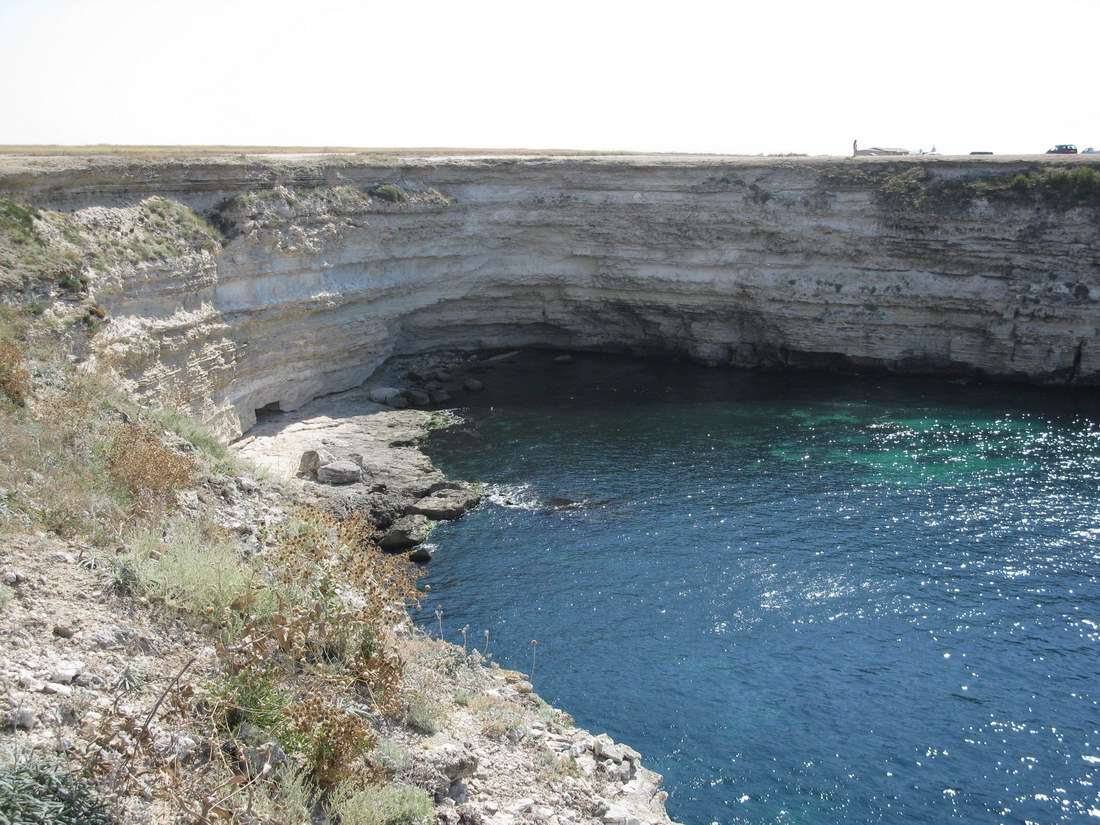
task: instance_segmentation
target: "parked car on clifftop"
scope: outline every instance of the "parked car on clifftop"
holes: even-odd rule
[[[1065,144],[1067,145],[1057,145],[1052,148],[1047,150],[1046,154],[1078,154],[1077,146]]]

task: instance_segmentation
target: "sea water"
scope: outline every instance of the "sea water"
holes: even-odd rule
[[[595,732],[603,731],[641,751],[646,765],[664,774],[670,816],[685,823],[1062,823],[1100,818],[1100,414],[1095,395],[1062,390],[810,373],[762,373],[592,355],[557,364],[549,352],[511,358],[480,375],[487,389],[461,396],[463,424],[432,435],[427,452],[449,474],[487,484],[488,500],[474,512],[433,532],[424,623],[453,641],[485,649],[502,665],[531,672],[537,692]]]

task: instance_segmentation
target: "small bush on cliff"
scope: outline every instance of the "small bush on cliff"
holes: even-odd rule
[[[407,193],[399,187],[391,184],[380,184],[370,188],[368,191],[371,197],[384,201],[394,203],[403,202],[408,199]]]
[[[430,796],[423,789],[402,785],[383,786],[371,786],[356,792],[342,792],[335,797],[330,806],[330,813],[335,814],[341,825],[422,825],[432,818],[434,810]]]
[[[154,432],[140,425],[128,424],[117,428],[106,450],[107,469],[116,481],[129,492],[137,509],[143,511],[166,507],[174,498],[175,492],[189,485],[198,474],[198,466],[194,459],[162,444]]]
[[[26,346],[13,341],[7,340],[0,340],[0,392],[16,405],[25,406],[31,391],[31,376],[25,365]]]

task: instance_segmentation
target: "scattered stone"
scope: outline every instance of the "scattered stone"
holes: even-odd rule
[[[36,716],[33,711],[28,708],[19,708],[12,711],[8,714],[8,725],[17,729],[27,730],[31,730],[36,726],[38,721]]]
[[[464,383],[464,389],[468,391],[479,391],[484,388],[484,384],[480,380],[473,378],[469,378]]]
[[[554,363],[561,364],[571,363],[573,360],[572,356],[567,354],[556,356],[553,360]]]
[[[25,581],[25,576],[17,571],[5,571],[0,577],[4,584],[11,586],[16,586],[24,581]]]
[[[54,635],[62,638],[69,639],[73,637],[77,631],[76,629],[70,626],[62,625],[59,624],[54,626],[52,631]]]
[[[431,389],[429,393],[432,403],[441,403],[450,399],[449,393],[443,389]]]
[[[408,515],[397,519],[381,539],[380,546],[386,551],[397,551],[407,549],[422,543],[430,534],[432,527],[431,521],[425,515]]]
[[[49,682],[67,685],[73,682],[76,677],[83,673],[85,666],[84,662],[76,661],[61,661],[56,664],[50,676],[47,680]]]
[[[361,481],[362,471],[359,465],[351,461],[342,460],[322,465],[318,469],[316,475],[319,482],[330,484],[346,484]]]
[[[445,370],[437,370],[434,376],[435,380],[445,383],[452,381],[453,377],[451,373]]]
[[[51,682],[47,682],[42,688],[42,692],[46,694],[69,696],[72,695],[72,689],[69,685]]]
[[[299,465],[298,474],[313,478],[316,474],[320,467],[332,463],[336,460],[332,454],[324,450],[307,450],[302,455]]]
[[[248,493],[254,493],[259,491],[260,489],[259,485],[253,480],[244,476],[234,477],[234,481],[239,489],[243,492]]]

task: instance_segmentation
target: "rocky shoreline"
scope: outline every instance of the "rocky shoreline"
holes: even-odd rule
[[[452,719],[443,731],[424,741],[402,726],[390,726],[385,733],[411,750],[420,745],[416,763],[433,774],[438,823],[454,825],[482,822],[503,825],[527,822],[575,825],[589,818],[608,825],[663,825],[669,823],[660,776],[642,766],[640,753],[608,737],[573,727],[569,716],[548,706],[536,694],[524,674],[500,668],[477,652],[446,645],[452,659],[451,669],[461,691],[477,691],[507,723],[503,734],[495,728],[488,738],[478,735],[478,718]],[[482,388],[479,379],[463,378],[462,373],[516,352],[492,355],[447,353],[390,360],[364,386],[317,399],[292,412],[272,414],[259,422],[232,446],[235,452],[272,477],[292,485],[301,499],[341,516],[364,513],[382,530],[381,547],[391,552],[406,552],[412,561],[429,562],[432,552],[423,545],[436,521],[458,519],[479,504],[482,497],[474,483],[449,479],[416,447],[434,430],[456,420],[452,412],[394,408],[393,399],[408,397],[401,385],[419,383],[421,376],[452,372],[443,379],[470,392]],[[514,704],[537,716],[525,724],[514,716]],[[540,765],[534,778],[526,761]]]

